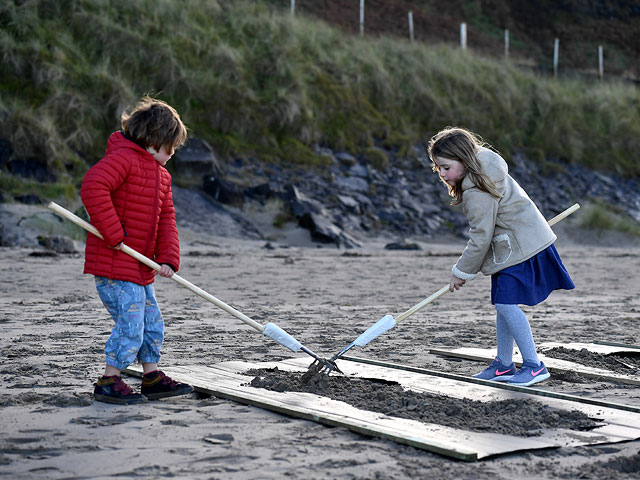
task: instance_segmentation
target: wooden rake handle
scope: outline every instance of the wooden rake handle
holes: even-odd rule
[[[263,333],[265,327],[212,295],[174,273],[170,278],[181,285],[239,319],[252,327],[259,332]],[[95,227],[89,223],[54,202],[49,202],[48,208],[86,230],[92,234],[102,239],[104,238]],[[136,251],[128,246],[123,244],[121,251],[131,256],[156,271],[160,271],[161,267],[159,264]]]
[[[399,322],[404,319],[420,310],[450,290],[448,284],[430,296],[403,313],[396,317],[396,322]],[[572,214],[580,208],[580,204],[576,203],[548,221],[549,226],[552,226],[561,220]]]

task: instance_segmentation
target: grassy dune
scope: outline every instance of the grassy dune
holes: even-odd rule
[[[313,146],[319,144],[363,155],[380,168],[387,166],[372,147],[377,144],[395,148],[402,155],[413,155],[412,145],[425,140],[445,125],[467,126],[494,144],[506,157],[522,148],[540,162],[549,157],[632,176],[640,175],[640,91],[632,86],[610,82],[599,84],[542,78],[501,61],[486,59],[454,47],[436,47],[389,38],[355,38],[320,22],[296,16],[263,2],[200,0],[177,2],[166,0],[115,1],[99,0],[33,0],[3,2],[0,9],[0,137],[11,141],[14,159],[39,159],[58,175],[59,191],[69,196],[88,166],[101,157],[108,133],[119,127],[119,113],[145,93],[153,93],[177,107],[193,134],[210,142],[222,158],[247,155],[283,164],[322,165],[327,159],[314,153]],[[8,191],[31,190],[38,186],[1,173],[0,188]]]

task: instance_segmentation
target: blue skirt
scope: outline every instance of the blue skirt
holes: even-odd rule
[[[491,275],[492,286],[491,291],[491,303],[510,304],[536,305],[546,299],[553,290],[560,289],[570,290],[575,288],[574,284],[562,262],[553,244],[531,258],[520,263],[504,269]]]

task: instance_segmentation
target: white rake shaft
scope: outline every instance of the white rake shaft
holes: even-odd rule
[[[249,325],[257,331],[264,334],[294,352],[298,351],[302,348],[305,352],[317,359],[320,358],[312,352],[302,346],[297,340],[273,323],[269,323],[264,326],[212,295],[193,284],[185,279],[174,273],[170,278],[181,285],[239,319]],[[50,202],[47,207],[63,217],[78,225],[99,238],[104,239],[99,232],[94,226],[54,202]],[[160,271],[161,267],[158,263],[141,254],[135,250],[123,244],[121,251],[131,256],[154,270]]]

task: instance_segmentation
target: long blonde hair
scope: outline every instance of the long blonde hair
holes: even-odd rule
[[[481,137],[465,129],[457,127],[446,127],[431,138],[428,144],[428,153],[432,163],[433,172],[439,173],[440,168],[434,161],[435,157],[440,157],[461,162],[464,167],[464,174],[454,186],[449,185],[440,177],[449,190],[449,195],[453,198],[452,205],[459,205],[462,200],[462,181],[467,175],[480,190],[484,191],[497,198],[503,197],[491,179],[484,173],[477,157],[478,150],[482,147],[493,149],[490,145],[483,141]]]

